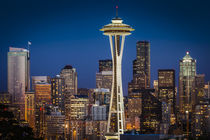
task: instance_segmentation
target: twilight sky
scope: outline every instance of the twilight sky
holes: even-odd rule
[[[59,73],[62,68],[68,63],[77,69],[78,75],[78,87],[95,88],[95,74],[98,70],[98,59],[111,59],[108,37],[103,35],[99,30],[103,25],[108,24],[115,15],[115,5],[119,4],[119,15],[124,21],[124,23],[131,25],[135,30],[132,35],[128,36],[125,41],[125,45],[123,59],[123,82],[124,94],[127,94],[127,84],[132,78],[132,62],[136,56],[136,42],[139,40],[149,40],[151,43],[151,81],[157,78],[157,70],[165,68],[168,69],[175,69],[177,79],[179,68],[179,60],[185,55],[186,51],[190,51],[190,55],[197,60],[197,73],[204,73],[206,76],[206,81],[210,79],[210,67],[209,63],[210,59],[210,0],[176,0],[172,1],[166,0],[121,0],[117,2],[114,0],[0,0],[0,91],[7,91],[7,54],[9,46],[20,47],[27,47],[27,41],[32,41],[31,52],[31,76],[45,75],[54,76]]]

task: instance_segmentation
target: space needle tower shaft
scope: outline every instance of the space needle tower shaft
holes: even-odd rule
[[[109,36],[110,47],[111,51],[113,67],[112,70],[113,74],[112,83],[111,97],[110,101],[109,114],[108,119],[107,132],[106,139],[119,139],[121,134],[125,133],[124,132],[125,124],[124,107],[123,98],[122,77],[122,67],[121,69],[122,63],[122,59],[124,46],[125,36],[132,34],[130,32],[134,30],[128,25],[123,23],[123,20],[117,16],[116,17],[112,19],[110,24],[106,25],[101,29],[99,29],[105,33],[102,34]]]

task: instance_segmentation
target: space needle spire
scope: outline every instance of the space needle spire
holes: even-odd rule
[[[103,34],[109,36],[109,40],[110,44],[111,52],[113,67],[112,73],[113,71],[112,85],[111,96],[110,101],[109,112],[107,129],[107,133],[105,136],[107,140],[114,139],[120,139],[120,134],[124,134],[125,124],[124,107],[123,98],[122,77],[122,68],[121,70],[122,64],[122,58],[124,46],[125,36],[127,36],[131,34],[131,33],[134,29],[129,26],[130,25],[124,24],[122,19],[118,17],[118,6],[116,6],[116,17],[111,20],[111,23],[106,25],[101,29],[99,30],[103,31]]]

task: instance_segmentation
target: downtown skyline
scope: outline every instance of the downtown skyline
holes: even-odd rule
[[[50,1],[44,2],[41,6],[39,1],[30,4],[24,1],[17,4],[13,3],[9,9],[6,1],[1,5],[5,7],[1,9],[2,16],[0,26],[4,37],[0,39],[1,67],[0,75],[1,77],[1,91],[7,91],[6,81],[7,77],[7,54],[9,46],[18,47],[27,47],[27,41],[33,42],[30,49],[31,55],[31,76],[42,75],[47,75],[52,77],[58,74],[65,65],[69,64],[76,68],[78,73],[78,87],[91,88],[95,88],[95,74],[98,69],[98,60],[105,59],[111,59],[109,47],[108,39],[102,35],[99,30],[105,23],[115,16],[115,3],[102,1],[102,4],[96,1],[85,2],[81,3],[69,1],[65,1],[56,5],[57,3],[53,1],[49,3]],[[185,56],[186,51],[189,51],[191,56],[197,60],[198,73],[204,73],[207,81],[210,79],[210,75],[208,72],[209,67],[206,63],[210,58],[208,55],[210,42],[208,39],[209,34],[209,21],[204,18],[209,17],[210,13],[207,9],[209,2],[199,5],[196,10],[193,7],[197,6],[194,1],[182,3],[184,5],[180,5],[180,1],[172,3],[162,1],[156,6],[157,2],[151,0],[150,2],[142,1],[143,2],[132,1],[127,3],[124,1],[119,1],[119,17],[123,18],[126,23],[131,24],[136,29],[132,35],[125,42],[125,47],[122,65],[124,95],[127,95],[127,84],[132,78],[132,62],[136,56],[136,42],[140,40],[149,40],[151,44],[151,83],[157,79],[157,69],[176,69],[176,87],[178,84],[179,60]],[[141,7],[135,6],[139,4]],[[149,3],[152,6],[149,8]],[[35,6],[32,9],[31,5]],[[152,7],[155,10],[151,11]],[[177,7],[179,10],[175,10]],[[161,9],[161,7],[166,9]]]

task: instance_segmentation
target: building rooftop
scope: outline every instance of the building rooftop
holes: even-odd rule
[[[67,65],[62,69],[72,69],[73,67],[71,65]]]

